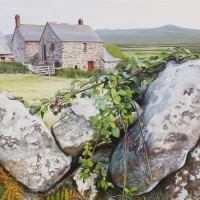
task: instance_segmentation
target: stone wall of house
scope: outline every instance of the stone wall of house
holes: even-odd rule
[[[19,30],[17,28],[14,33],[12,44],[12,50],[14,57],[15,61],[23,63],[25,63],[25,41],[22,36]]]
[[[120,61],[118,61],[106,62],[102,61],[102,68],[105,69],[115,69],[115,68]]]
[[[62,45],[62,67],[66,68],[70,67],[74,67],[77,66],[78,68],[87,70],[88,68],[88,62],[93,60],[94,68],[101,68],[101,61],[103,57],[103,43],[93,42],[63,42]],[[86,50],[84,50],[85,46],[84,43],[86,43]]]
[[[39,51],[39,42],[26,42],[25,45],[25,62],[31,64],[35,63],[34,62],[34,57]]]
[[[49,25],[47,23],[47,25],[42,36],[39,46],[39,58],[40,62],[43,62],[43,45],[46,45],[46,54],[47,62],[48,64],[52,64],[56,62],[62,63],[62,43],[61,41],[53,31]],[[54,44],[54,50],[52,50],[51,45]]]
[[[7,55],[0,54],[0,62],[12,62],[14,57],[12,56],[14,55],[9,55],[5,54]]]

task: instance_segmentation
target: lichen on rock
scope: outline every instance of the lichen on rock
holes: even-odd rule
[[[200,136],[200,60],[193,61],[188,61],[182,64],[177,64],[174,62],[170,62],[167,66],[165,70],[161,72],[156,80],[150,84],[148,89],[144,97],[143,106],[143,114],[140,120],[135,127],[130,130],[130,137],[133,137],[137,139],[138,145],[137,151],[129,151],[128,148],[124,157],[124,139],[117,147],[112,157],[110,168],[112,178],[116,185],[123,187],[124,175],[124,159],[126,158],[127,173],[126,178],[127,182],[125,186],[129,187],[136,186],[139,190],[138,194],[143,194],[150,191],[163,179],[170,174],[180,169],[185,164],[188,153],[196,144]],[[141,122],[145,125],[142,127],[151,168],[153,177],[151,181],[146,160],[144,154],[144,150],[141,138],[140,123]]]
[[[28,111],[21,102],[7,98],[4,94],[0,94],[0,162],[3,167],[13,176],[20,182],[33,191],[38,192],[43,192],[47,190],[63,177],[64,174],[67,173],[70,168],[71,164],[71,157],[64,154],[59,148],[50,132],[45,125],[42,120],[37,117],[30,115]]]

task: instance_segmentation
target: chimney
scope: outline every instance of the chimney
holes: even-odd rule
[[[83,19],[80,18],[78,21],[79,26],[80,25],[83,25]]]
[[[16,28],[20,28],[20,16],[18,15],[15,16]]]

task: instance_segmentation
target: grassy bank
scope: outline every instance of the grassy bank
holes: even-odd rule
[[[0,74],[0,92],[4,91],[8,91],[15,95],[16,96],[20,96],[24,98],[26,100],[30,102],[35,98],[48,98],[54,95],[57,90],[68,87],[71,82],[73,79],[60,78],[56,77],[40,76],[32,74]],[[54,116],[50,111],[45,115],[44,120],[45,122],[49,128],[59,117],[60,116]]]

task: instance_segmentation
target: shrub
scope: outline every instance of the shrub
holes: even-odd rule
[[[10,62],[0,62],[0,74],[13,74],[22,73],[26,74],[24,73],[28,73],[30,72],[27,68],[27,67],[20,63]]]
[[[113,45],[109,45],[105,46],[105,47],[109,54],[110,54],[114,57],[119,58],[123,60],[126,60],[127,59],[125,55],[124,56],[123,52],[121,52],[119,48],[117,47],[119,46]]]
[[[0,167],[0,199],[3,200],[19,200],[23,199],[21,197],[23,193],[23,190],[11,176],[4,171],[2,167]]]
[[[91,72],[85,71],[85,70],[70,68],[62,68],[64,69],[60,69],[56,70],[55,76],[67,78],[88,78],[92,76],[97,76],[103,74],[103,70],[99,69],[95,69]]]

